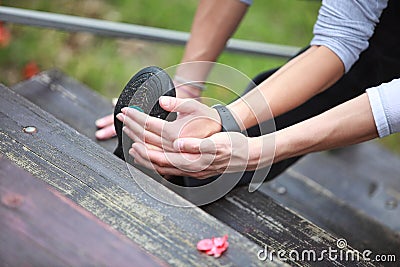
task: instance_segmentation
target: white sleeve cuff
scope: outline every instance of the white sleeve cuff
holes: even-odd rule
[[[379,86],[367,89],[366,91],[369,98],[370,103],[371,107],[378,133],[381,138],[386,136],[400,131],[400,79],[396,79],[390,82],[382,84]]]

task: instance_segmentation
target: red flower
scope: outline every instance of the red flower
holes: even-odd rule
[[[223,252],[228,248],[229,244],[227,241],[228,237],[226,234],[224,237],[212,237],[212,239],[204,239],[199,241],[197,245],[197,249],[201,251],[203,251],[209,255],[213,255],[217,258],[220,257]]]
[[[9,31],[4,25],[4,23],[0,21],[0,47],[4,47],[8,46],[9,43],[11,38],[11,35]]]
[[[23,75],[25,79],[28,79],[32,77],[38,73],[39,73],[40,70],[36,62],[32,61],[30,62],[28,62],[24,67],[23,71]]]

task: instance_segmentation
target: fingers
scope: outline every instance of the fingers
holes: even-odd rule
[[[202,104],[193,99],[186,99],[163,96],[159,99],[160,106],[167,111],[173,112],[190,113],[191,113],[199,109],[201,105]]]
[[[169,152],[152,150],[147,148],[144,144],[138,143],[134,143],[131,150],[129,151],[131,155],[136,159],[139,164],[143,164],[145,167],[153,169],[152,164],[158,167],[163,168],[174,168],[178,169],[187,173],[191,173],[203,171],[210,167],[213,160],[213,156],[209,154],[201,154],[179,153],[173,153]]]
[[[160,136],[161,136],[166,121],[163,120],[158,118],[152,117],[146,114],[135,109],[129,108],[124,108],[121,110],[124,115],[128,117],[130,120],[125,119],[125,123],[129,123],[129,121],[131,120],[132,121],[136,122],[137,127],[138,126],[142,129],[152,132]]]
[[[106,140],[111,138],[115,136],[116,134],[116,132],[113,124],[96,131],[95,135],[98,140]]]
[[[146,144],[153,147],[156,147],[161,150],[162,149],[168,151],[172,151],[172,146],[169,142],[163,141],[163,139],[159,136],[153,133],[143,130],[138,132],[134,130],[140,128],[138,127],[130,128],[131,126],[130,127],[124,126],[122,130],[131,139],[135,142],[145,143]]]
[[[117,119],[124,123],[123,131],[135,142],[140,142],[150,144],[164,149],[168,151],[172,151],[172,141],[163,137],[160,133],[154,133],[150,130],[158,129],[158,127],[162,128],[162,126],[157,126],[153,127],[154,121],[150,124],[147,124],[147,119],[144,124],[140,122],[143,121],[143,113],[135,110],[131,110],[127,111],[124,110],[125,114],[121,113],[117,115]],[[153,118],[145,115],[149,121],[151,119]],[[159,119],[154,118],[157,124]],[[160,120],[163,125],[165,122]],[[150,125],[152,126],[145,126]]]
[[[96,121],[95,123],[98,128],[104,128],[104,127],[112,125],[114,122],[114,118],[113,114],[109,114],[111,115],[108,115],[97,120]]]
[[[215,154],[217,151],[217,147],[215,142],[210,138],[203,139],[193,138],[180,138],[176,140],[175,140],[173,144],[174,149],[181,152],[186,153],[204,153]]]
[[[115,136],[116,134],[114,126],[114,118],[113,114],[110,114],[110,115],[103,117],[97,120],[96,121],[95,123],[98,128],[100,128],[100,129],[96,131],[95,135],[98,140],[106,140]]]

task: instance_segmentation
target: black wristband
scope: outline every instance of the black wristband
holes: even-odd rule
[[[224,132],[241,132],[240,126],[238,124],[232,114],[227,107],[219,104],[212,106],[213,109],[214,107],[217,111],[221,119],[221,123],[222,127],[221,131]]]

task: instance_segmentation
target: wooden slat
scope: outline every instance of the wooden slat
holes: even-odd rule
[[[400,157],[389,152],[376,142],[371,141],[366,144],[356,145],[351,147],[340,149],[326,155],[325,160],[322,164],[327,165],[326,161],[334,162],[331,168],[325,170],[323,174],[315,177],[316,182],[326,184],[327,188],[340,198],[352,203],[354,207],[367,214],[381,223],[400,234]],[[335,184],[327,180],[324,173],[333,173],[334,166],[340,166],[339,172],[343,175],[347,175],[347,179]],[[344,194],[346,188],[350,194]],[[393,202],[393,205],[388,205],[388,202]]]
[[[386,192],[390,190],[395,191],[396,186],[389,187],[387,183],[377,177],[371,177],[371,171],[368,163],[359,163],[351,165],[352,159],[348,156],[348,163],[344,163],[341,157],[336,153],[317,153],[304,158],[274,181],[261,187],[259,191],[294,210],[321,227],[348,241],[348,243],[360,250],[369,249],[377,253],[397,254],[400,259],[400,232],[392,228],[399,227],[400,215],[398,207],[391,209],[385,209],[385,200],[391,198]],[[364,144],[365,149],[375,151],[379,156],[379,149],[371,144]],[[399,175],[395,170],[399,165],[393,165],[389,168],[393,171],[390,176]],[[276,188],[285,188],[285,194],[279,194]],[[355,173],[356,168],[360,171],[364,165],[363,175]],[[382,170],[383,165],[374,167]],[[392,156],[392,161],[398,159]],[[370,185],[375,184],[376,188]]]
[[[395,156],[387,154],[375,144],[369,143],[334,152],[313,154],[304,158],[274,181],[261,187],[260,192],[270,196],[277,201],[294,210],[321,227],[347,240],[353,246],[360,250],[369,249],[376,253],[395,254],[400,258],[400,230],[400,215],[398,207],[385,208],[385,201],[393,198],[396,202],[395,194],[390,196],[391,191],[396,193],[400,180],[396,183],[394,177],[398,176],[399,165],[378,164],[382,159],[387,162],[400,161]],[[279,194],[276,188],[285,188],[285,194]],[[364,162],[357,162],[362,157]]]
[[[167,266],[144,251],[137,245],[68,199],[48,187],[42,182],[33,177],[28,173],[18,168],[0,156],[0,266],[130,266],[134,263],[139,266]]]
[[[227,265],[244,266],[256,266],[266,264],[257,260],[256,253],[260,248],[244,237],[196,207],[182,208],[165,204],[151,197],[135,183],[124,162],[114,156],[68,126],[3,86],[0,86],[0,153],[18,165],[55,188],[103,221],[133,240],[148,252],[174,266],[223,266]],[[196,249],[196,244],[200,239],[213,236],[222,236],[228,234],[230,242],[229,250],[218,260],[200,253]],[[189,203],[139,171],[132,170],[132,175],[148,184],[150,190],[180,205],[189,206]],[[27,134],[21,130],[26,126],[34,126],[38,129],[36,134]],[[277,263],[268,263],[272,266]]]
[[[284,209],[270,198],[258,192],[250,193],[244,188],[237,188],[222,199],[208,206],[203,209],[220,220],[225,222],[232,227],[263,247],[267,246],[275,251],[282,250],[289,252],[293,250],[300,252],[308,250],[314,251],[317,255],[321,255],[322,251],[330,248],[337,249],[336,243],[338,239],[290,210]],[[287,260],[291,266],[312,266],[316,265],[327,266],[374,266],[370,263],[366,262],[350,262],[349,261],[326,257],[323,262],[297,261]],[[350,245],[347,249],[354,250]]]
[[[109,151],[113,151],[117,144],[116,138],[105,141],[97,141],[95,137],[96,126],[95,125],[95,120],[105,115],[110,115],[113,111],[113,107],[111,103],[84,85],[64,75],[56,69],[44,72],[29,80],[16,84],[12,89],[32,102],[53,115],[58,119],[78,130],[82,134],[86,136]]]

